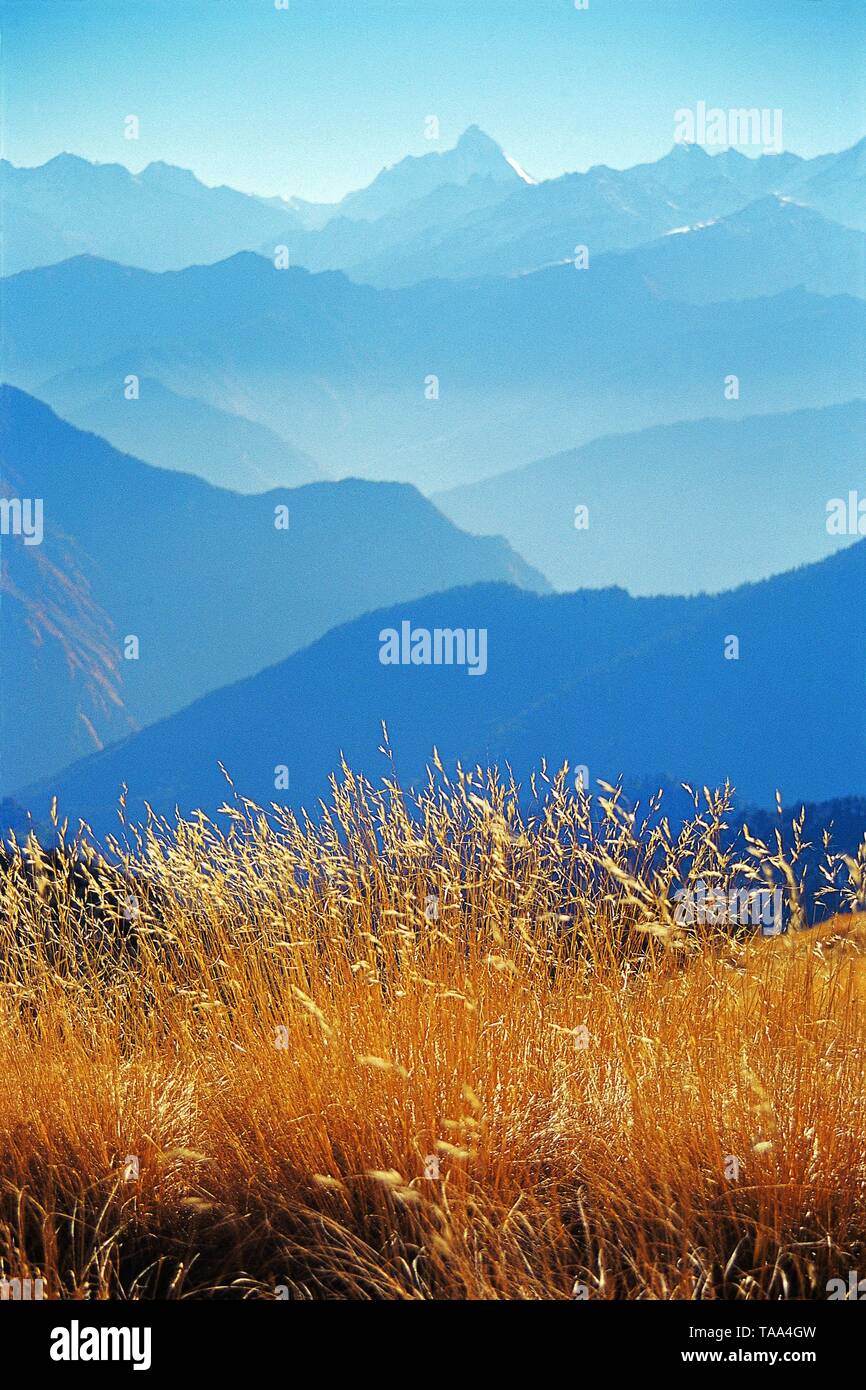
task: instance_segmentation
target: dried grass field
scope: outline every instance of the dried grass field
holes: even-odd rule
[[[0,878],[0,1275],[44,1279],[47,1297],[371,1299],[825,1299],[827,1280],[866,1266],[866,922],[866,857],[827,859],[827,883],[842,893],[843,913],[815,930],[803,930],[796,862],[770,843],[749,846],[749,872],[784,887],[791,930],[771,940],[749,930],[679,924],[671,903],[675,889],[729,879],[738,866],[722,846],[725,794],[696,795],[694,819],[674,834],[658,815],[649,826],[624,813],[618,792],[598,799],[567,791],[565,775],[539,781],[536,813],[520,813],[515,789],[495,773],[437,771],[411,801],[391,782],[376,789],[345,771],[316,824],[232,799],[219,828],[203,818],[124,831],[124,863],[89,853],[80,838],[63,855],[21,845]]]

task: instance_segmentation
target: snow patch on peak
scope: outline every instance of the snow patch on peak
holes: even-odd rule
[[[505,160],[523,182],[531,186],[537,186],[539,181],[527,173],[517,161],[507,154],[503,152]]]
[[[721,220],[719,217],[706,220],[674,228],[663,234],[666,236],[680,235],[699,230],[712,226]]]

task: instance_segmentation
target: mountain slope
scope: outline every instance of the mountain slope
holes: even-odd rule
[[[383,170],[367,188],[348,194],[338,205],[340,215],[353,220],[373,220],[390,215],[445,186],[462,186],[477,178],[493,181],[509,190],[532,183],[504,154],[500,146],[475,124],[466,129],[453,149],[442,152],[434,151],[419,157],[410,156]]]
[[[340,269],[360,282],[390,284],[393,278],[387,271],[391,258],[401,259],[416,238],[442,238],[448,226],[458,223],[469,215],[502,203],[511,193],[512,187],[489,175],[476,174],[466,183],[441,185],[421,197],[371,221],[349,216],[338,211],[319,229],[286,233],[285,242],[292,263],[312,271]],[[415,257],[408,276],[393,282],[409,284],[428,278],[431,272],[421,257]],[[266,243],[259,249],[267,258],[273,255],[273,243]],[[384,274],[377,271],[378,266],[386,267]]]
[[[866,402],[855,401],[842,405],[734,420],[715,418],[656,427],[638,433],[604,437],[582,447],[435,497],[436,504],[458,525],[467,530],[490,529],[505,536],[531,563],[544,562],[544,572],[559,590],[620,584],[634,594],[713,592],[784,571],[799,563],[816,561],[853,539],[827,534],[827,504],[861,485],[866,444]],[[588,508],[588,526],[577,527],[579,506]]]
[[[1,486],[5,496],[43,500],[45,541],[32,547],[16,536],[3,537],[2,703],[6,716],[2,747],[2,790],[46,774],[82,752],[83,729],[95,747],[181,707],[208,690],[251,673],[318,637],[335,624],[391,601],[480,578],[546,586],[500,539],[466,537],[410,487],[359,482],[321,483],[249,497],[217,489],[194,477],[155,469],[66,424],[41,403],[9,387],[0,390],[0,412],[5,444]],[[138,638],[139,656],[127,659],[127,637]],[[275,526],[279,507],[288,508],[288,529]]]
[[[0,196],[4,211],[3,274],[52,263],[83,252],[158,271],[221,259],[242,249],[253,249],[269,238],[280,243],[289,229],[300,222],[287,206],[275,208],[256,198],[226,187],[208,188],[189,171],[159,162],[150,164],[137,176],[120,164],[95,164],[70,154],[62,154],[36,168],[19,168],[0,160]]]
[[[581,729],[582,762],[593,768],[651,766],[694,785],[719,785],[729,776],[742,799],[769,807],[778,789],[787,803],[836,798],[866,790],[866,703],[863,698],[863,670],[866,642],[863,620],[850,617],[866,608],[866,541],[860,541],[820,562],[708,599],[705,614],[665,643],[654,643],[604,672],[592,672],[523,713],[491,742],[491,756],[507,749],[519,765],[527,765],[543,752],[556,763],[570,746],[572,729]],[[733,637],[740,643],[738,660],[723,657]]]
[[[847,226],[866,229],[866,136],[852,147],[835,156],[827,156],[811,161],[805,177],[792,180],[790,185],[793,196]]]
[[[438,594],[360,618],[249,680],[212,694],[134,737],[69,769],[61,778],[15,796],[38,816],[55,790],[65,813],[86,818],[98,829],[110,827],[121,782],[130,783],[130,817],[140,817],[145,798],[161,813],[202,808],[213,814],[228,795],[217,761],[224,763],[240,793],[266,804],[275,801],[313,808],[343,756],[354,771],[378,777],[391,768],[380,752],[382,720],[386,722],[398,773],[407,781],[420,777],[435,744],[444,761],[505,760],[524,778],[540,758],[589,767],[591,781],[660,773],[700,785],[732,780],[743,798],[767,805],[778,786],[788,798],[826,799],[866,789],[866,708],[862,699],[864,642],[862,616],[866,585],[866,541],[814,565],[710,599],[630,599],[621,589],[542,597],[503,586],[479,586]],[[475,679],[460,665],[382,665],[382,633],[406,621],[414,628],[483,628],[487,634],[487,671]],[[288,768],[289,790],[275,790],[275,770]],[[732,635],[740,640],[739,660],[724,659]]]
[[[127,357],[94,370],[81,369],[54,379],[43,386],[40,397],[78,428],[99,434],[115,447],[157,467],[193,473],[216,486],[244,493],[261,492],[276,486],[295,487],[322,477],[313,460],[265,427],[201,401],[172,392]],[[128,400],[124,385],[131,373],[138,375],[138,396]]]
[[[447,278],[524,274],[573,257],[576,245],[586,245],[593,257],[606,252],[629,250],[676,230],[726,218],[755,201],[771,195],[787,197],[847,226],[866,230],[866,177],[860,144],[851,150],[807,161],[791,155],[766,155],[750,160],[732,150],[712,157],[699,146],[678,145],[658,161],[621,170],[600,166],[514,191],[505,201],[472,211],[442,227],[432,224],[383,254],[373,247],[367,258],[355,253],[350,263],[352,277],[382,286],[398,287],[432,276]]]
[[[801,285],[817,294],[866,294],[866,233],[834,222],[791,199],[771,194],[741,206],[727,216],[698,222],[695,227],[679,227],[627,251],[603,251],[595,241],[591,245],[592,275],[618,282],[620,294],[624,283],[633,283],[638,291],[645,284],[658,296],[704,304],[722,300],[771,295]],[[410,249],[419,237],[440,245],[449,228],[471,213],[480,213],[502,201],[502,186],[490,179],[474,178],[467,186],[442,188],[395,214],[368,224],[337,216],[317,233],[294,233],[287,239],[294,263],[314,271],[342,269],[354,279],[383,287],[405,286],[444,271],[434,254],[428,261],[422,248]],[[555,260],[573,259],[573,248],[566,246]]]
[[[866,233],[831,222],[817,212],[771,194],[728,216],[692,230],[683,229],[629,252],[601,257],[595,264],[595,272],[613,278],[633,277],[636,284],[643,282],[660,296],[699,304],[772,295],[801,286],[814,293],[826,295],[850,294],[862,297],[866,294]]]
[[[4,535],[0,549],[0,787],[9,788],[26,778],[47,773],[129,734],[140,726],[125,705],[121,652],[111,619],[94,598],[87,559],[81,555],[74,541],[48,524],[42,546],[28,545]]]

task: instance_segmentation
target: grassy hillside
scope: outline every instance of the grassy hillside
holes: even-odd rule
[[[318,826],[263,813],[232,795],[226,832],[205,819],[124,832],[130,848],[122,869],[87,858],[86,845],[52,859],[32,844],[8,858],[0,882],[0,1273],[45,1278],[48,1295],[415,1299],[444,1298],[826,1298],[826,1280],[860,1267],[866,1250],[866,1075],[863,1070],[866,931],[854,914],[806,932],[797,897],[798,859],[755,841],[744,864],[721,847],[726,797],[708,794],[675,839],[624,814],[617,793],[599,801],[566,793],[564,776],[539,784],[538,814],[521,819],[514,789],[479,771],[450,779],[440,771],[412,805],[393,785],[377,791],[346,772]],[[766,940],[743,925],[682,924],[673,905],[677,889],[762,879],[784,888],[788,935]],[[827,861],[846,910],[866,907],[866,841],[857,857]]]

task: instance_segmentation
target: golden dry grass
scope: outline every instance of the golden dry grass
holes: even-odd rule
[[[480,771],[450,779],[439,769],[412,804],[391,783],[376,791],[347,772],[317,826],[234,801],[227,833],[203,819],[131,833],[124,872],[136,878],[141,914],[132,940],[118,935],[118,874],[93,860],[96,907],[31,843],[14,857],[0,891],[0,1273],[44,1278],[51,1296],[386,1298],[824,1298],[826,1280],[866,1261],[865,919],[853,916],[782,938],[676,925],[669,897],[678,885],[726,879],[737,867],[719,846],[726,796],[706,796],[681,834],[634,824],[613,794],[600,805],[543,778],[544,806],[532,820],[520,817],[513,788]],[[755,843],[752,872],[786,884],[797,925],[797,858]],[[857,859],[828,860],[828,883],[847,884],[846,907],[864,908],[866,844]]]

